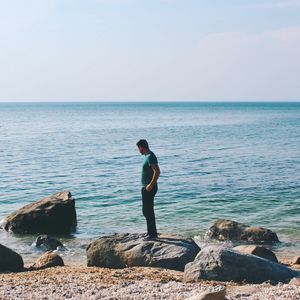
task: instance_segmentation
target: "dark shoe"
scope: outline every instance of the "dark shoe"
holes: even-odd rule
[[[146,241],[156,240],[157,238],[157,236],[153,236],[147,235],[141,240]]]

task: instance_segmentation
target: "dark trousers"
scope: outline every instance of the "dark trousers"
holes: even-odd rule
[[[143,210],[143,214],[146,219],[147,225],[147,234],[153,237],[157,236],[156,224],[155,220],[154,207],[154,196],[156,195],[158,188],[156,184],[150,192],[149,192],[143,187],[141,191],[142,195]]]

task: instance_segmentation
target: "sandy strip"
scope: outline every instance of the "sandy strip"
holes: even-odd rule
[[[77,266],[65,266],[30,272],[0,274],[0,299],[112,299],[184,299],[214,288],[221,285],[227,285],[227,299],[231,300],[235,299],[262,300],[300,299],[300,286],[285,284],[280,284],[273,286],[267,283],[256,285],[240,285],[236,284],[204,281],[197,283],[182,283],[183,273],[174,271],[156,268],[143,268],[139,267],[122,269],[110,269],[93,267]]]

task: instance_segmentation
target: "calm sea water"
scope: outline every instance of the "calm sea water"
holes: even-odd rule
[[[24,205],[62,190],[70,190],[75,199],[78,218],[78,230],[73,236],[61,238],[69,250],[63,253],[67,258],[84,258],[87,241],[102,235],[117,232],[145,232],[145,222],[141,212],[140,185],[140,175],[143,158],[138,152],[135,145],[140,138],[148,139],[151,148],[157,155],[162,173],[159,182],[159,191],[156,198],[156,213],[159,232],[179,233],[203,239],[204,233],[217,218],[228,218],[255,226],[263,226],[274,230],[283,242],[274,251],[299,252],[300,237],[300,103],[77,103],[9,104],[1,103],[0,111],[0,219]],[[0,230],[1,243],[10,247],[24,255],[25,259],[40,254],[32,245],[36,235],[16,235]]]

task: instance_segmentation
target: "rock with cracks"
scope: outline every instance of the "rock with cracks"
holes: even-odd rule
[[[1,244],[0,245],[0,272],[5,271],[18,272],[23,271],[24,267],[24,263],[22,258],[21,255]]]
[[[63,191],[25,206],[7,217],[2,224],[2,226],[5,230],[17,233],[37,233],[56,234],[54,233],[66,234],[72,232],[76,227],[76,219],[75,200],[72,198],[71,193],[67,191]]]
[[[239,252],[220,246],[207,246],[201,250],[193,262],[186,265],[184,273],[184,277],[185,281],[211,280],[222,281],[228,281],[254,283],[261,283],[266,281],[277,282],[288,282],[292,277],[296,276],[297,273],[287,267],[271,261],[252,255],[243,254]]]
[[[247,225],[230,220],[225,220],[221,219],[216,221],[209,229],[206,234],[208,237],[213,238],[224,241],[225,240],[233,240],[245,241],[255,243],[265,243],[280,242],[276,233],[268,229],[261,227],[251,227]]]
[[[182,271],[187,263],[193,261],[200,249],[193,240],[171,235],[161,235],[155,240],[147,241],[143,241],[142,236],[138,234],[114,234],[116,235],[102,237],[89,244],[87,248],[87,265],[90,266],[106,267],[111,268],[120,268],[136,266],[158,267]]]

